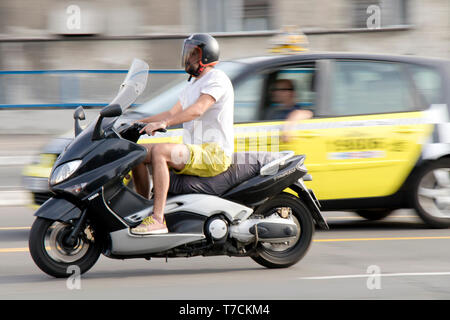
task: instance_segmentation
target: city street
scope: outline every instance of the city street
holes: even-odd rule
[[[96,303],[127,299],[134,307],[113,306],[134,316],[143,317],[164,314],[164,319],[281,318],[281,313],[298,318],[309,314],[305,307],[311,306],[316,317],[336,316],[388,314],[416,310],[420,299],[434,305],[427,311],[434,314],[450,297],[450,1],[360,0],[315,1],[269,0],[142,0],[69,2],[53,0],[22,1],[1,0],[0,9],[0,298],[12,309],[62,316],[99,310],[104,318],[109,310]],[[40,305],[35,308],[19,307],[23,300]],[[360,313],[354,299],[368,304]],[[329,230],[317,211],[317,198]],[[35,211],[44,204],[34,229]],[[387,299],[392,308],[379,307]],[[85,305],[93,299],[97,308]],[[236,256],[213,256],[225,252]],[[403,308],[402,301],[415,305]]]
[[[0,212],[0,299],[167,299],[171,300],[202,299],[238,300],[243,299],[259,300],[336,299],[447,299],[450,293],[450,263],[448,247],[450,243],[450,231],[446,229],[437,230],[428,228],[409,210],[400,210],[382,221],[370,222],[347,212],[326,212],[325,215],[331,227],[331,231],[316,231],[313,242],[308,253],[298,264],[286,269],[265,269],[248,258],[212,257],[179,258],[175,259],[153,259],[149,261],[142,259],[112,260],[102,256],[94,267],[79,279],[54,279],[45,274],[34,264],[28,251],[28,232],[34,219],[32,210],[25,207],[1,207]]]
[[[34,210],[27,206],[31,200],[22,186],[20,174],[24,165],[29,163],[49,137],[5,136],[1,140],[2,160],[1,170],[0,243],[0,299],[193,299],[218,299],[222,300],[245,299],[257,300],[338,299],[447,299],[450,293],[450,262],[448,250],[450,243],[450,229],[428,229],[412,210],[399,210],[383,221],[369,222],[349,212],[324,212],[331,229],[327,231],[316,230],[314,241],[305,257],[297,264],[287,269],[265,269],[249,258],[221,257],[204,257],[169,259],[155,259],[148,261],[143,259],[113,260],[102,256],[94,267],[77,282],[51,278],[40,270],[33,262],[28,251],[28,234],[34,219],[33,214]]]

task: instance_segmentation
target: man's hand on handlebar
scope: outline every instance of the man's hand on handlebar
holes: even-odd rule
[[[136,122],[137,125],[139,125],[138,130],[139,128],[139,133],[142,134],[146,133],[153,136],[156,132],[167,132],[166,128],[167,126],[166,122],[162,121],[157,121],[159,122],[154,122],[146,123]]]

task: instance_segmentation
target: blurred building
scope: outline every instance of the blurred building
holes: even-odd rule
[[[209,32],[219,38],[223,59],[254,55],[267,54],[268,41],[283,25],[297,25],[308,36],[311,49],[323,51],[355,51],[410,54],[450,58],[450,0],[444,0],[286,0],[100,0],[96,1],[80,0],[71,1],[59,0],[2,0],[0,4],[0,70],[120,68],[128,67],[131,57],[139,57],[148,61],[153,68],[179,68],[182,39],[192,32]]]

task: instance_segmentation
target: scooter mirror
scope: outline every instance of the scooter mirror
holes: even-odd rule
[[[121,115],[122,113],[122,109],[120,105],[118,104],[113,104],[105,107],[101,110],[100,115],[103,118],[116,117]]]
[[[110,104],[102,109],[100,113],[100,115],[95,126],[92,137],[92,140],[98,140],[102,138],[104,133],[101,127],[103,118],[108,118],[117,117],[121,115],[122,113],[122,109],[120,105],[118,104]]]
[[[78,136],[82,131],[82,129],[79,122],[81,120],[85,120],[85,114],[84,110],[82,106],[80,106],[74,111],[74,115],[73,116],[75,120],[74,129],[75,127],[75,136]]]
[[[80,120],[85,120],[85,114],[84,110],[82,106],[79,106],[74,112],[73,118],[77,120],[77,119]]]

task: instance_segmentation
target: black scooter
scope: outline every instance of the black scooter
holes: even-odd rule
[[[139,138],[140,124],[118,124],[118,118],[126,108],[130,106],[146,87],[148,66],[145,62],[135,59],[118,94],[111,104],[101,110],[99,118],[83,130],[78,121],[84,119],[84,112],[81,106],[75,112],[75,138],[55,162],[48,184],[54,195],[39,208],[29,236],[29,246],[31,255],[38,267],[48,274],[57,277],[69,277],[68,267],[76,265],[83,274],[94,265],[101,254],[114,259],[206,256],[221,255],[250,257],[263,266],[271,268],[289,267],[299,261],[306,253],[310,245],[316,223],[320,228],[329,229],[320,212],[319,204],[312,191],[306,188],[302,179],[308,176],[304,164],[304,156],[295,156],[291,153],[283,153],[265,163],[260,161],[252,164],[233,164],[225,174],[234,177],[218,194],[193,193],[169,195],[165,209],[165,215],[169,233],[149,235],[133,234],[132,229],[152,212],[153,200],[145,199],[123,183],[125,177],[133,167],[142,162],[147,154],[145,148],[136,143]],[[283,192],[287,188],[293,190],[298,196]],[[208,185],[212,177],[201,181]],[[242,175],[242,170],[252,175]]]

